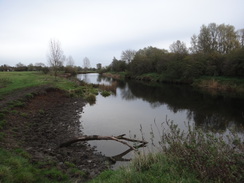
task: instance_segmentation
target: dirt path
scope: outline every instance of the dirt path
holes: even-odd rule
[[[16,92],[10,96],[6,96],[0,103],[0,107],[3,109],[11,101],[25,97],[32,92],[31,99],[25,99],[25,106],[16,107],[5,117],[7,122],[4,128],[4,132],[6,136],[0,145],[8,149],[19,148],[23,148],[32,155],[33,162],[42,161],[54,161],[58,168],[66,172],[68,169],[67,162],[73,163],[76,167],[86,173],[86,178],[92,178],[108,167],[108,159],[97,153],[85,143],[77,143],[69,147],[62,148],[58,148],[59,144],[82,134],[79,118],[85,104],[85,102],[80,98],[71,98],[67,96],[65,92],[49,87],[37,87]],[[80,181],[84,180],[83,178],[77,177]]]

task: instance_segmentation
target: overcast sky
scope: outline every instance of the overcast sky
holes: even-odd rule
[[[13,66],[20,62],[26,65],[41,62],[47,65],[47,58],[49,41],[54,38],[61,42],[61,46],[66,56],[72,55],[76,65],[82,66],[84,57],[88,57],[92,67],[96,67],[96,63],[102,63],[103,66],[109,65],[112,61],[113,57],[119,59],[123,50],[129,49],[138,50],[148,46],[152,46],[164,49],[169,49],[169,45],[178,40],[184,41],[190,47],[190,39],[193,34],[199,34],[200,28],[203,24],[208,25],[209,23],[228,24],[235,26],[236,30],[244,28],[244,0],[0,0],[0,65],[5,64]]]

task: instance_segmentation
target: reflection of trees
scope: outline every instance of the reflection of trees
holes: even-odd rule
[[[117,80],[117,88],[121,88],[121,95],[123,99],[128,100],[134,100],[139,98],[150,103],[152,108],[158,107],[164,104],[167,105],[168,109],[176,113],[182,110],[188,110],[187,115],[188,120],[194,120],[197,126],[206,129],[224,130],[230,126],[236,125],[237,127],[244,124],[244,99],[238,99],[234,98],[226,97],[215,95],[211,95],[208,93],[199,92],[188,86],[182,85],[159,84],[155,83],[156,84],[142,82],[132,81],[126,82]],[[100,82],[104,81],[110,83],[114,82],[114,79],[98,75],[97,80]],[[89,80],[89,75],[82,75],[85,81]]]
[[[83,81],[87,83],[90,83],[90,80],[87,74],[83,74]]]
[[[189,120],[194,119],[196,126],[202,127],[206,129],[220,130],[224,130],[235,122],[236,126],[243,124],[244,120],[242,114],[244,110],[244,100],[219,96],[213,96],[206,93],[202,93],[195,90],[190,87],[182,85],[158,84],[151,85],[147,83],[138,82],[132,81],[128,81],[128,87],[130,88],[125,88],[122,93],[124,99],[130,100],[135,98],[140,98],[145,101],[149,102],[153,108],[157,107],[163,104],[167,104],[167,108],[175,112],[187,109],[189,110],[187,114]]]
[[[103,81],[104,81],[109,83],[113,81],[113,79],[108,77],[105,77],[100,74],[98,74],[97,81],[99,83]]]
[[[225,131],[228,126],[228,124],[232,121],[227,120],[224,116],[218,113],[207,114],[200,112],[196,111],[194,114],[194,117],[193,117],[195,121],[201,129],[206,130],[210,129],[218,131]]]
[[[126,100],[134,100],[138,98],[136,97],[135,97],[133,93],[131,91],[128,86],[126,86],[122,89],[124,90],[121,90],[121,97]]]
[[[162,105],[160,102],[153,102],[155,103],[151,103],[151,107],[154,108],[156,108]]]

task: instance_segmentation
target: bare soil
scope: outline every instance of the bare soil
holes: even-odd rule
[[[109,160],[97,152],[85,142],[80,142],[67,147],[59,148],[60,144],[75,137],[83,135],[81,125],[79,119],[80,119],[85,102],[82,98],[71,98],[63,91],[47,86],[41,86],[43,87],[38,87],[21,90],[15,92],[10,95],[4,97],[0,102],[0,109],[7,109],[11,101],[21,100],[24,104],[13,108],[5,115],[6,123],[3,130],[5,135],[4,140],[0,142],[0,146],[9,149],[21,148],[26,150],[31,156],[32,163],[45,162],[45,166],[51,161],[50,166],[55,166],[64,172],[69,174],[77,182],[81,182],[94,177],[104,170],[109,168]],[[76,168],[84,172],[83,176],[69,173],[70,163],[74,164]]]

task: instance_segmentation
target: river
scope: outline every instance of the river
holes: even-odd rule
[[[229,129],[234,129],[242,135],[244,134],[240,127],[244,124],[244,100],[234,96],[229,97],[225,95],[218,95],[218,93],[210,93],[197,90],[189,86],[179,85],[139,82],[137,81],[116,81],[110,78],[101,77],[99,74],[94,73],[90,74],[81,74],[76,77],[88,83],[110,85],[116,82],[116,91],[108,97],[103,97],[100,93],[96,98],[96,103],[92,105],[88,104],[84,107],[80,120],[84,134],[89,135],[115,136],[124,134],[128,137],[140,139],[144,139],[151,143],[142,151],[155,151],[163,129],[167,130],[165,123],[166,119],[171,120],[183,130],[187,131],[187,124],[204,130],[222,134],[229,133]],[[107,156],[114,156],[127,150],[128,147],[117,142],[111,141],[91,141],[90,144],[95,147],[98,151]],[[123,156],[123,160],[116,162],[115,167],[121,166],[128,159],[134,156],[133,151]]]

